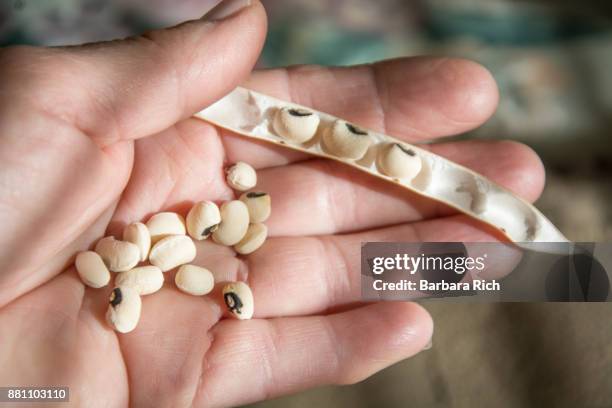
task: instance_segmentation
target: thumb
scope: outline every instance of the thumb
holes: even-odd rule
[[[6,56],[15,69],[13,74],[23,80],[10,81],[17,84],[27,83],[28,90],[21,84],[15,94],[40,94],[40,98],[32,98],[44,112],[54,114],[70,122],[104,146],[120,140],[130,140],[156,133],[193,114],[227,93],[246,77],[257,60],[265,38],[266,18],[263,6],[256,0],[223,0],[200,19],[188,22],[172,28],[153,31],[130,39],[72,47],[50,48],[18,48],[12,58]]]

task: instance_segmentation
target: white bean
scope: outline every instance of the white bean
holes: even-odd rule
[[[187,231],[192,238],[196,240],[202,240],[208,238],[209,235],[217,229],[221,220],[220,212],[218,207],[214,202],[208,201],[203,201],[195,204],[189,212],[186,219]]]
[[[214,287],[214,276],[208,269],[190,264],[182,265],[175,276],[175,283],[178,289],[186,293],[197,296],[209,294]]]
[[[305,109],[284,107],[276,111],[273,123],[274,129],[278,135],[288,140],[298,143],[303,143],[313,138],[316,133],[320,120],[318,116],[311,111]]]
[[[106,286],[110,280],[110,273],[100,255],[92,251],[85,251],[77,254],[75,261],[75,267],[81,280],[88,286],[95,288],[100,288]]]
[[[223,203],[220,209],[221,217],[221,222],[217,230],[213,232],[213,240],[218,243],[229,246],[235,245],[243,238],[247,231],[249,224],[249,214],[247,206],[242,201],[236,200]]]
[[[269,194],[262,192],[248,192],[242,194],[240,197],[240,201],[244,202],[247,206],[251,223],[258,223],[266,221],[269,217],[271,213],[271,198]]]
[[[322,146],[327,153],[346,159],[357,160],[361,159],[366,153],[372,141],[368,132],[354,125],[342,120],[336,120],[333,125],[324,132],[322,138]]]
[[[237,253],[245,255],[253,252],[260,248],[264,243],[266,239],[268,230],[266,225],[262,223],[256,223],[250,225],[245,236],[239,243],[234,246],[234,249]]]
[[[109,304],[106,315],[107,321],[111,326],[115,330],[122,333],[126,333],[131,331],[137,326],[141,312],[141,298],[135,289],[128,287],[115,287],[112,292],[109,299]]]
[[[242,282],[235,282],[225,285],[222,291],[226,305],[231,314],[240,320],[244,320],[251,319],[254,313],[254,301],[252,291],[246,283]]]
[[[134,244],[139,247],[140,253],[140,261],[146,261],[150,249],[151,243],[151,237],[148,229],[145,224],[139,222],[135,222],[130,224],[126,226],[123,232],[123,240]]]
[[[148,265],[134,268],[128,271],[119,273],[115,280],[115,286],[128,287],[135,289],[140,295],[146,295],[154,293],[162,288],[164,281],[163,273],[159,267]]]
[[[195,259],[196,253],[196,248],[194,243],[189,236],[183,235],[172,235],[164,238],[155,244],[150,252],[149,259],[150,263],[160,268],[162,272],[166,272],[178,266],[189,263]]]
[[[181,215],[171,212],[162,212],[154,215],[147,221],[146,225],[149,231],[151,238],[151,243],[153,244],[166,237],[172,235],[185,235],[186,233],[185,221]]]
[[[234,189],[240,191],[245,191],[255,187],[257,180],[257,176],[255,170],[249,164],[242,162],[238,162],[227,169],[227,175],[226,179],[228,184]]]
[[[422,163],[420,158],[413,149],[398,143],[389,143],[379,149],[376,162],[377,167],[380,172],[391,177],[400,178],[411,180],[421,171]]]
[[[117,272],[122,272],[131,269],[137,265],[140,259],[140,250],[135,244],[128,242],[116,240],[114,237],[110,236],[100,239],[95,248],[95,252],[99,254],[110,271]]]

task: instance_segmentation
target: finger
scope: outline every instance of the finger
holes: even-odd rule
[[[473,62],[460,59],[425,57],[417,57],[384,61],[373,64],[338,68],[334,67],[302,66],[261,71],[254,73],[244,85],[255,90],[337,116],[367,128],[409,141],[417,142],[467,131],[480,125],[493,114],[497,106],[498,94],[495,82],[488,70]],[[258,167],[268,167],[302,159],[307,156],[262,143],[256,143],[225,131],[226,153],[230,161],[246,161]]]
[[[484,230],[471,219],[462,215],[449,217],[340,236],[302,237],[287,237],[271,238],[257,251],[245,257],[232,257],[216,249],[218,246],[207,241],[196,242],[198,254],[194,262],[211,270],[216,282],[241,280],[249,282],[256,300],[255,316],[259,318],[316,314],[361,301],[360,252],[362,242],[477,242],[500,241],[494,231]]]
[[[400,186],[384,182],[377,178],[364,174],[358,170],[340,163],[322,159],[267,169],[259,170],[257,190],[268,192],[272,198],[272,216],[267,222],[272,236],[318,235],[348,232],[454,214],[457,210],[410,192]],[[544,182],[544,171],[541,163],[534,151],[522,144],[507,141],[497,142],[467,141],[430,145],[432,151],[480,173],[530,201],[535,200],[541,193]]]
[[[262,5],[256,0],[226,0],[201,19],[188,22],[173,28],[154,31],[131,39],[74,47],[49,49],[37,48],[16,48],[5,51],[3,60],[8,63],[3,69],[3,78],[10,78],[15,85],[8,88],[8,93],[27,94],[39,109],[68,121],[103,145],[109,144],[121,139],[133,139],[159,132],[181,119],[189,116],[233,89],[251,70],[261,50],[266,30],[266,18]]]
[[[431,337],[433,328],[431,317],[422,307],[413,303],[394,303],[374,304],[347,312],[326,316],[264,320],[239,321],[223,320],[211,331],[214,341],[204,360],[203,380],[194,399],[194,406],[235,406],[254,401],[267,399],[325,384],[351,384],[362,380],[388,366],[417,353],[423,349]]]

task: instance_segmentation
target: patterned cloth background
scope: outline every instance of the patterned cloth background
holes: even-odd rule
[[[571,240],[612,240],[612,142],[612,4],[607,0],[560,0],[538,1],[489,0],[328,0],[263,0],[270,17],[270,31],[259,66],[276,66],[300,63],[346,65],[405,55],[440,54],[474,58],[492,71],[501,88],[501,101],[497,113],[485,126],[471,133],[470,137],[516,139],[532,145],[544,160],[547,170],[547,188],[537,205]],[[427,303],[436,323],[433,348],[358,385],[344,388],[329,387],[259,405],[267,407],[366,406],[550,406],[563,407],[612,406],[612,332],[609,328],[610,305],[455,305]],[[53,45],[112,39],[201,16],[216,0],[0,0],[0,44],[24,43]]]

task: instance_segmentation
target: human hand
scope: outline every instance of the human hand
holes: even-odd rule
[[[247,78],[264,42],[266,23],[262,6],[258,2],[218,21],[197,21],[129,40],[65,48],[14,48],[0,51],[0,223],[0,345],[2,385],[69,385],[73,404],[87,406],[233,405],[264,399],[328,383],[344,384],[358,381],[395,362],[420,352],[432,336],[432,321],[426,311],[415,303],[360,304],[359,253],[360,241],[469,241],[494,239],[466,217],[339,164],[245,139],[189,117],[241,83],[247,87],[342,117],[360,125],[412,141],[422,141],[461,132],[480,125],[496,109],[497,90],[489,74],[476,64],[461,60],[429,58],[403,59],[350,68],[299,67],[255,72]],[[224,165],[242,160],[258,168],[258,188],[272,196],[273,213],[268,223],[271,237],[260,250],[246,257],[236,257],[231,250],[206,241],[198,243],[198,263],[210,268],[218,281],[247,280],[255,293],[255,319],[247,321],[224,320],[220,298],[186,296],[169,283],[156,294],[143,297],[143,312],[138,328],[126,335],[116,335],[103,320],[110,290],[85,288],[69,263],[77,251],[90,247],[100,236],[120,233],[122,226],[162,210],[185,212],[193,202],[203,200],[223,201],[234,197],[223,176]],[[432,150],[480,172],[533,201],[543,186],[543,170],[536,156],[522,145],[506,142],[458,142],[431,146]]]

